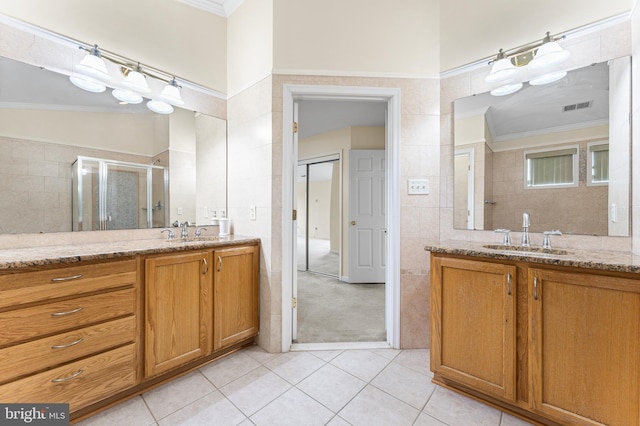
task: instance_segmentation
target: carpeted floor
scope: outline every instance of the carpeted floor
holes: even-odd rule
[[[385,310],[385,284],[352,284],[340,282],[336,278],[305,272],[298,272],[298,336],[296,343],[307,343],[381,341],[386,341],[386,333],[384,316]]]
[[[386,341],[385,316],[385,284],[351,284],[342,282],[337,279],[339,268],[339,254],[330,252],[327,240],[311,240],[309,242],[309,269],[315,271],[336,275],[335,277],[307,272],[298,271],[298,334],[297,343],[357,342],[368,341]]]

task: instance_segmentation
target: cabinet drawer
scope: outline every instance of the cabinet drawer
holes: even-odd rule
[[[0,313],[0,322],[3,326],[0,330],[0,347],[10,343],[23,341],[33,338],[84,326],[94,323],[132,314],[135,308],[135,289],[131,288],[61,301],[15,310]]]
[[[127,317],[40,339],[0,350],[0,382],[7,382],[26,375],[39,371],[118,346],[135,341],[136,319],[135,315]]]
[[[126,346],[81,360],[19,380],[0,386],[0,400],[4,403],[70,403],[70,411],[75,411],[79,409],[127,388],[135,386],[136,382],[136,347],[134,343]]]
[[[21,304],[67,297],[100,290],[135,285],[137,277],[135,260],[120,261],[70,267],[49,269],[41,271],[19,273],[0,275],[0,310],[14,307]]]

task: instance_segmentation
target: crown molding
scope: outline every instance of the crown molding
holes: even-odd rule
[[[177,0],[181,3],[197,8],[206,12],[215,14],[219,16],[227,18],[245,1],[243,0]]]

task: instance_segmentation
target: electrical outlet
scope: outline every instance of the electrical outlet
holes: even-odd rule
[[[408,195],[429,195],[429,179],[408,179]]]
[[[204,206],[204,218],[208,218],[209,214],[209,211],[207,206]]]
[[[253,205],[251,206],[250,207],[250,220],[255,221],[256,219],[256,207],[257,206]]]

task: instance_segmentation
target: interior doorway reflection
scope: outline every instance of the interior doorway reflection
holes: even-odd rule
[[[298,249],[297,263],[299,271],[315,273],[336,277],[340,277],[340,158],[338,154],[319,158],[303,160],[299,161],[297,173],[297,202],[298,210],[297,217]]]

